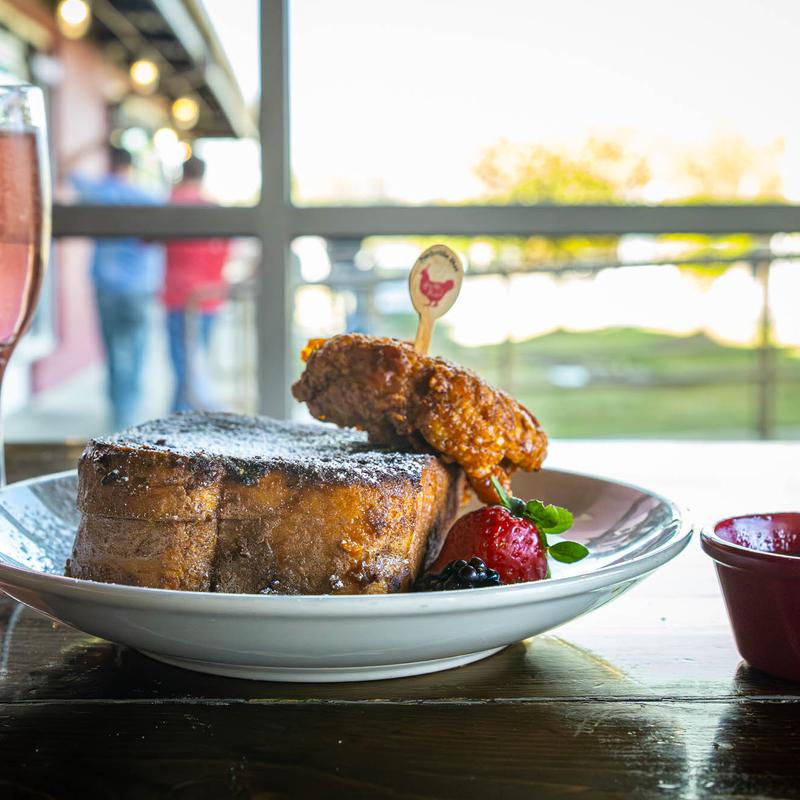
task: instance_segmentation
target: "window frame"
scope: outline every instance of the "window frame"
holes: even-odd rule
[[[304,234],[336,239],[386,235],[548,236],[695,233],[718,235],[734,233],[769,234],[800,231],[800,205],[783,204],[631,205],[429,206],[299,207],[292,204],[290,191],[289,42],[289,0],[260,0],[261,93],[259,127],[263,185],[258,205],[249,208],[55,205],[53,216],[54,237],[146,236],[150,238],[255,237],[262,243],[261,279],[268,290],[259,293],[257,320],[259,411],[277,418],[288,418],[292,400],[289,395],[292,305],[290,274],[290,249],[293,238]]]

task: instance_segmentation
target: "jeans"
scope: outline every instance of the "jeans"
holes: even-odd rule
[[[137,423],[141,394],[141,380],[147,341],[150,312],[153,296],[148,293],[115,294],[98,291],[96,296],[101,332],[107,358],[108,394],[112,410],[114,430],[121,430]]]
[[[175,379],[175,390],[172,408],[173,413],[195,409],[209,410],[214,406],[212,395],[206,373],[206,358],[208,354],[211,333],[216,314],[211,312],[192,314],[192,321],[196,326],[195,330],[187,329],[187,314],[183,309],[169,311],[167,315],[167,325],[170,353]]]

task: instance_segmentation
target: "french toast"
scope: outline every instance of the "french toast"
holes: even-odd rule
[[[66,574],[85,579],[173,589],[245,593],[326,594],[388,593],[407,590],[425,565],[433,561],[465,493],[462,469],[429,453],[400,452],[370,445],[364,433],[331,427],[220,413],[189,413],[147,423],[112,437],[91,440],[79,462],[79,503],[82,519]]]

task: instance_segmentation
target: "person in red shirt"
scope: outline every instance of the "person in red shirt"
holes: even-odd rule
[[[207,375],[207,358],[212,328],[220,307],[225,300],[225,283],[223,271],[229,256],[230,242],[224,239],[181,239],[168,242],[166,249],[166,267],[163,298],[167,313],[167,324],[170,352],[176,384],[172,412],[209,408],[213,406]],[[182,181],[172,190],[171,201],[176,204],[208,204],[204,198],[201,189],[206,164],[194,155],[184,163]]]

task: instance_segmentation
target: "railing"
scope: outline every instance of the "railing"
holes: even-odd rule
[[[800,254],[782,254],[770,248],[758,248],[736,255],[701,255],[675,259],[630,261],[588,260],[584,262],[522,264],[516,265],[492,264],[480,270],[468,271],[468,276],[499,276],[509,279],[519,275],[542,274],[561,276],[572,274],[593,275],[609,269],[658,266],[695,267],[726,267],[747,264],[758,286],[760,309],[757,343],[752,348],[752,367],[745,371],[704,371],[701,375],[671,376],[660,381],[656,377],[636,386],[679,388],[691,386],[721,386],[732,383],[751,385],[753,413],[750,428],[753,435],[763,439],[775,438],[776,430],[776,400],[779,384],[796,385],[800,404],[800,363],[796,373],[781,375],[776,367],[776,357],[780,349],[773,340],[769,288],[772,266],[775,261],[799,261]],[[375,293],[379,285],[405,280],[407,272],[406,268],[359,271],[352,263],[356,240],[350,240],[347,247],[344,242],[331,243],[331,255],[334,268],[328,278],[308,284],[298,280],[293,283],[295,289],[305,285],[325,286],[334,292],[350,291],[360,298],[360,314],[363,327],[373,333],[386,333],[386,320],[377,319],[374,308]],[[519,369],[515,356],[517,346],[508,337],[498,348],[498,374],[502,387],[513,394],[518,389]],[[611,375],[602,377],[603,385],[621,387],[629,384],[618,376]]]
[[[206,398],[196,392],[199,372],[214,385],[214,406],[246,413],[256,413],[258,409],[256,310],[258,284],[256,280],[251,279],[193,292],[186,306],[186,343],[189,401],[194,408],[205,410]],[[202,302],[209,299],[221,299],[226,301],[220,310],[214,335],[214,344],[207,357],[198,356],[200,336],[200,311]]]

